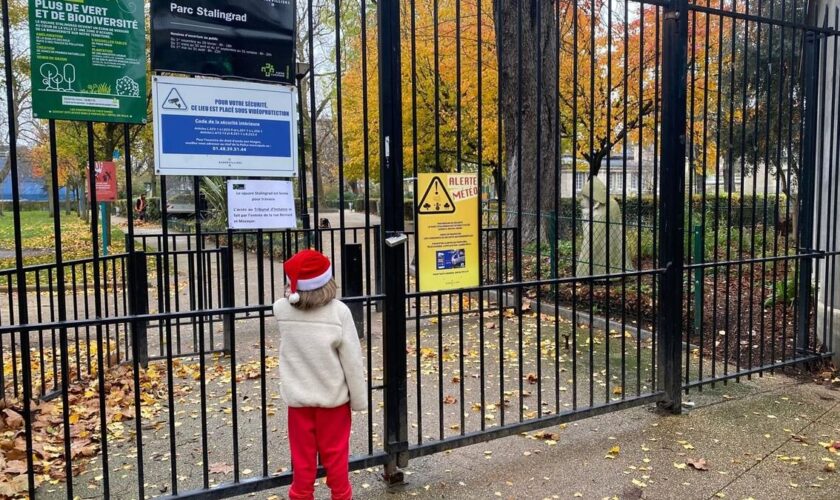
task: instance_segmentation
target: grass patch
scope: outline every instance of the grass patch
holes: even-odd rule
[[[20,213],[22,241],[24,253],[24,264],[28,266],[55,262],[55,248],[54,221],[47,211],[25,211]],[[89,223],[75,215],[61,214],[61,247],[65,261],[88,258],[93,255],[93,240]],[[10,254],[15,248],[13,215],[9,213],[0,218],[0,250],[3,254],[0,258],[0,270],[15,269],[15,257]],[[109,253],[124,252],[125,240],[123,231],[117,227],[111,226]],[[97,240],[102,237],[99,233]]]

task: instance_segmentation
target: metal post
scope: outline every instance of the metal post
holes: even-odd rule
[[[547,215],[550,225],[547,232],[550,245],[549,254],[550,252],[550,273],[551,271],[550,278],[555,280],[558,276],[558,255],[557,246],[558,242],[557,231],[557,216],[556,211]],[[552,294],[555,287],[553,284],[552,289]]]
[[[363,278],[362,243],[348,243],[343,246],[342,267],[342,296],[347,297],[359,297],[363,296]],[[348,305],[352,314],[359,338],[363,338],[364,334],[364,304],[361,302],[353,302]]]
[[[522,268],[523,255],[522,238],[522,229],[521,225],[518,225],[513,228],[513,247],[514,260],[513,264],[514,268],[514,279],[516,283],[522,283],[523,279]],[[522,286],[516,286],[514,293],[514,304],[512,304],[515,314],[520,315],[522,312],[523,290]]]
[[[373,226],[373,242],[374,250],[373,254],[374,260],[374,292],[377,296],[382,293],[381,259],[382,255],[381,240],[381,226]],[[376,312],[381,312],[382,308],[382,301],[378,299],[375,303],[375,308]]]
[[[663,408],[679,414],[681,410],[681,334],[684,258],[684,235],[686,147],[687,83],[686,79],[688,27],[687,0],[671,0],[664,11],[663,32],[662,129],[661,172],[659,230],[659,266],[665,269],[660,277],[657,334],[659,339],[657,385],[665,394],[660,404]]]
[[[102,234],[102,256],[108,256],[109,238],[110,227],[109,226],[109,217],[107,204],[104,202],[100,202],[100,207]]]
[[[129,306],[131,317],[149,314],[148,293],[148,273],[146,255],[144,251],[130,252],[127,258],[129,269],[128,275],[129,285]],[[149,360],[147,330],[149,321],[132,318],[131,324],[132,330],[132,337],[138,364],[144,368],[148,367]]]
[[[404,232],[404,221],[402,209],[403,175],[403,154],[400,43],[400,2],[385,1],[379,3],[378,20],[380,128],[381,189],[383,205],[381,212],[384,238]],[[397,467],[406,467],[408,462],[406,354],[406,305],[405,301],[406,285],[402,272],[405,268],[405,253],[401,244],[396,246],[383,245],[383,268],[395,271],[385,273],[383,284],[385,295],[383,318],[384,368],[385,450],[391,457],[385,468],[385,477],[390,484],[401,483],[403,478]]]
[[[235,307],[234,301],[233,266],[233,252],[232,247],[220,247],[222,271],[222,308],[231,308]],[[223,351],[226,355],[230,355],[231,351],[231,341],[233,333],[234,323],[235,318],[233,313],[225,313],[223,321]]]
[[[299,194],[301,202],[301,212],[302,226],[305,236],[306,246],[310,247],[310,237],[309,233],[310,227],[310,217],[308,210],[306,176],[306,156],[303,118],[304,114],[302,88],[302,79],[306,76],[299,71],[297,77],[297,89],[298,93],[297,97],[298,111],[298,150],[300,171],[298,176],[299,188]]]
[[[695,334],[699,336],[701,333],[704,302],[703,290],[704,272],[703,267],[696,267],[694,275],[694,326]],[[696,265],[702,264],[704,260],[704,249],[705,245],[703,229],[701,225],[697,224],[694,227],[694,256],[693,263]]]
[[[797,288],[797,334],[795,346],[797,354],[808,352],[808,344],[810,320],[813,263],[814,203],[815,177],[817,147],[819,94],[819,72],[818,59],[820,42],[816,32],[808,31],[805,36],[804,84],[805,100],[805,116],[803,146],[803,157],[801,163],[801,176],[799,190],[799,207],[800,220],[798,226],[799,236],[799,253],[804,256],[799,260],[799,268]]]

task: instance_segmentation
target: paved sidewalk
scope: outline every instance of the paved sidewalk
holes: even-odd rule
[[[610,414],[548,430],[560,435],[556,445],[521,435],[412,461],[407,471],[408,484],[398,491],[389,492],[377,479],[378,469],[352,474],[357,499],[445,498],[450,499],[634,498],[829,499],[840,496],[840,472],[827,472],[840,457],[819,444],[840,441],[840,391],[782,376],[768,377],[746,383],[722,385],[686,397],[696,405],[681,416],[661,415],[648,407]],[[283,498],[287,489],[254,494],[249,498]],[[700,458],[706,461],[707,471],[694,470],[687,462],[699,463]],[[317,498],[329,498],[328,490],[319,482]],[[613,458],[606,458],[613,447],[619,447]]]

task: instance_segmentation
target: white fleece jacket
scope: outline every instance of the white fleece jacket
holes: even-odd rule
[[[279,365],[281,384],[281,394],[289,407],[309,407],[334,408],[350,402],[352,410],[359,411],[367,409],[367,388],[362,351],[350,310],[344,303],[335,300],[323,307],[306,311],[295,308],[285,298],[277,301],[273,306],[274,317],[279,321],[280,339],[280,350]]]

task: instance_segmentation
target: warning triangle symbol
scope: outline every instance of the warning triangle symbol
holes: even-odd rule
[[[162,106],[163,109],[174,110],[186,110],[188,106],[176,88],[172,88],[163,103]]]
[[[446,214],[455,212],[455,206],[443,182],[439,176],[435,176],[421,199],[419,203],[418,210],[418,214]]]

